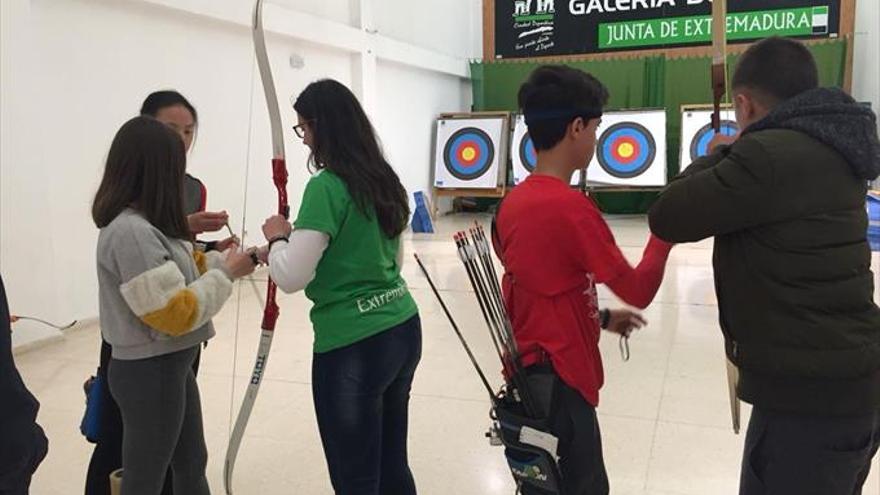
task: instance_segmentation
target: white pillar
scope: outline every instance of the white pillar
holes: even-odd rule
[[[353,79],[354,85],[352,89],[359,98],[366,112],[371,117],[375,115],[377,92],[377,71],[376,36],[377,32],[373,21],[372,0],[351,0],[352,25],[366,34],[366,42],[359,52],[353,55]]]

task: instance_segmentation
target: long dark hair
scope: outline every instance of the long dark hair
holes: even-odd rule
[[[102,180],[92,205],[92,216],[97,227],[102,228],[108,225],[126,208],[131,207],[141,212],[149,222],[170,238],[187,239],[191,238],[183,207],[183,183],[186,165],[186,157],[182,140],[175,132],[160,122],[150,117],[139,116],[127,121],[117,133],[110,148]]]
[[[140,111],[140,115],[153,117],[157,116],[160,110],[170,107],[180,105],[186,108],[192,114],[194,123],[198,126],[198,115],[195,108],[183,95],[176,91],[172,90],[162,90],[154,92],[147,96],[143,103]]]
[[[385,158],[377,140],[375,131],[357,99],[349,89],[335,80],[326,79],[312,83],[299,95],[294,104],[294,108],[303,120],[307,121],[313,137],[310,164],[319,170],[326,168],[341,178],[346,185],[357,206],[367,217],[375,214],[382,230],[387,237],[392,239],[400,235],[405,228],[409,214],[407,194],[397,175]]]

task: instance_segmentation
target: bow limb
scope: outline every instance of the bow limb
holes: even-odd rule
[[[14,315],[10,315],[10,323],[14,323],[23,320],[27,320],[37,322],[50,327],[54,328],[58,330],[65,330],[73,327],[77,322],[77,320],[74,320],[70,323],[63,325],[59,325],[40,318],[30,316]]]
[[[712,65],[711,74],[713,93],[713,106],[712,125],[716,133],[721,133],[721,103],[727,92],[727,66],[726,62],[727,56],[726,44],[727,38],[726,28],[727,12],[727,0],[714,0],[712,7]],[[739,375],[737,366],[725,357],[732,425],[734,432],[738,435],[741,425],[741,407],[737,392]]]
[[[726,46],[727,36],[726,29],[727,7],[727,0],[714,0],[712,6],[712,65],[711,74],[713,93],[713,105],[712,126],[717,134],[721,129],[721,103],[727,91],[727,76],[726,63],[727,53]]]
[[[259,390],[268,360],[279,310],[276,300],[276,286],[270,278],[267,285],[267,294],[261,328],[261,337],[255,363],[240,410],[230,437],[224,464],[224,487],[227,494],[232,495],[232,481],[236,457]],[[273,181],[278,195],[278,213],[288,218],[289,210],[286,188],[288,175],[286,167],[281,116],[265,42],[265,35],[263,27],[263,0],[256,0],[253,15],[253,35],[256,59],[262,82],[270,118],[273,153],[272,162]]]

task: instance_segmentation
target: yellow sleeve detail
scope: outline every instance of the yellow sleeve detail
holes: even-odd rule
[[[207,258],[204,252],[197,250],[193,250],[193,257],[200,275],[206,273],[208,269],[207,262]]]
[[[142,321],[153,329],[171,336],[179,336],[193,330],[193,327],[199,316],[199,303],[196,295],[191,289],[184,289],[177,292],[162,309],[147,314],[141,317]]]

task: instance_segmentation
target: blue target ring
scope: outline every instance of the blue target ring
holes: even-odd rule
[[[472,127],[457,130],[447,141],[443,151],[444,164],[447,170],[455,177],[461,180],[472,180],[481,176],[487,172],[493,162],[495,150],[494,145],[489,135],[483,130]]]
[[[632,178],[642,174],[653,164],[656,154],[656,142],[650,132],[642,125],[632,122],[621,122],[610,127],[602,133],[598,143],[598,162],[602,169],[613,177],[624,179]]]
[[[716,134],[711,124],[707,124],[699,130],[691,142],[690,151],[691,160],[693,161],[708,154],[709,144]],[[721,134],[728,136],[733,136],[740,131],[736,122],[729,120],[725,120],[721,122]]]
[[[537,163],[537,155],[534,143],[529,134],[527,133],[521,138],[519,149],[519,156],[524,168],[530,173],[534,171]]]

